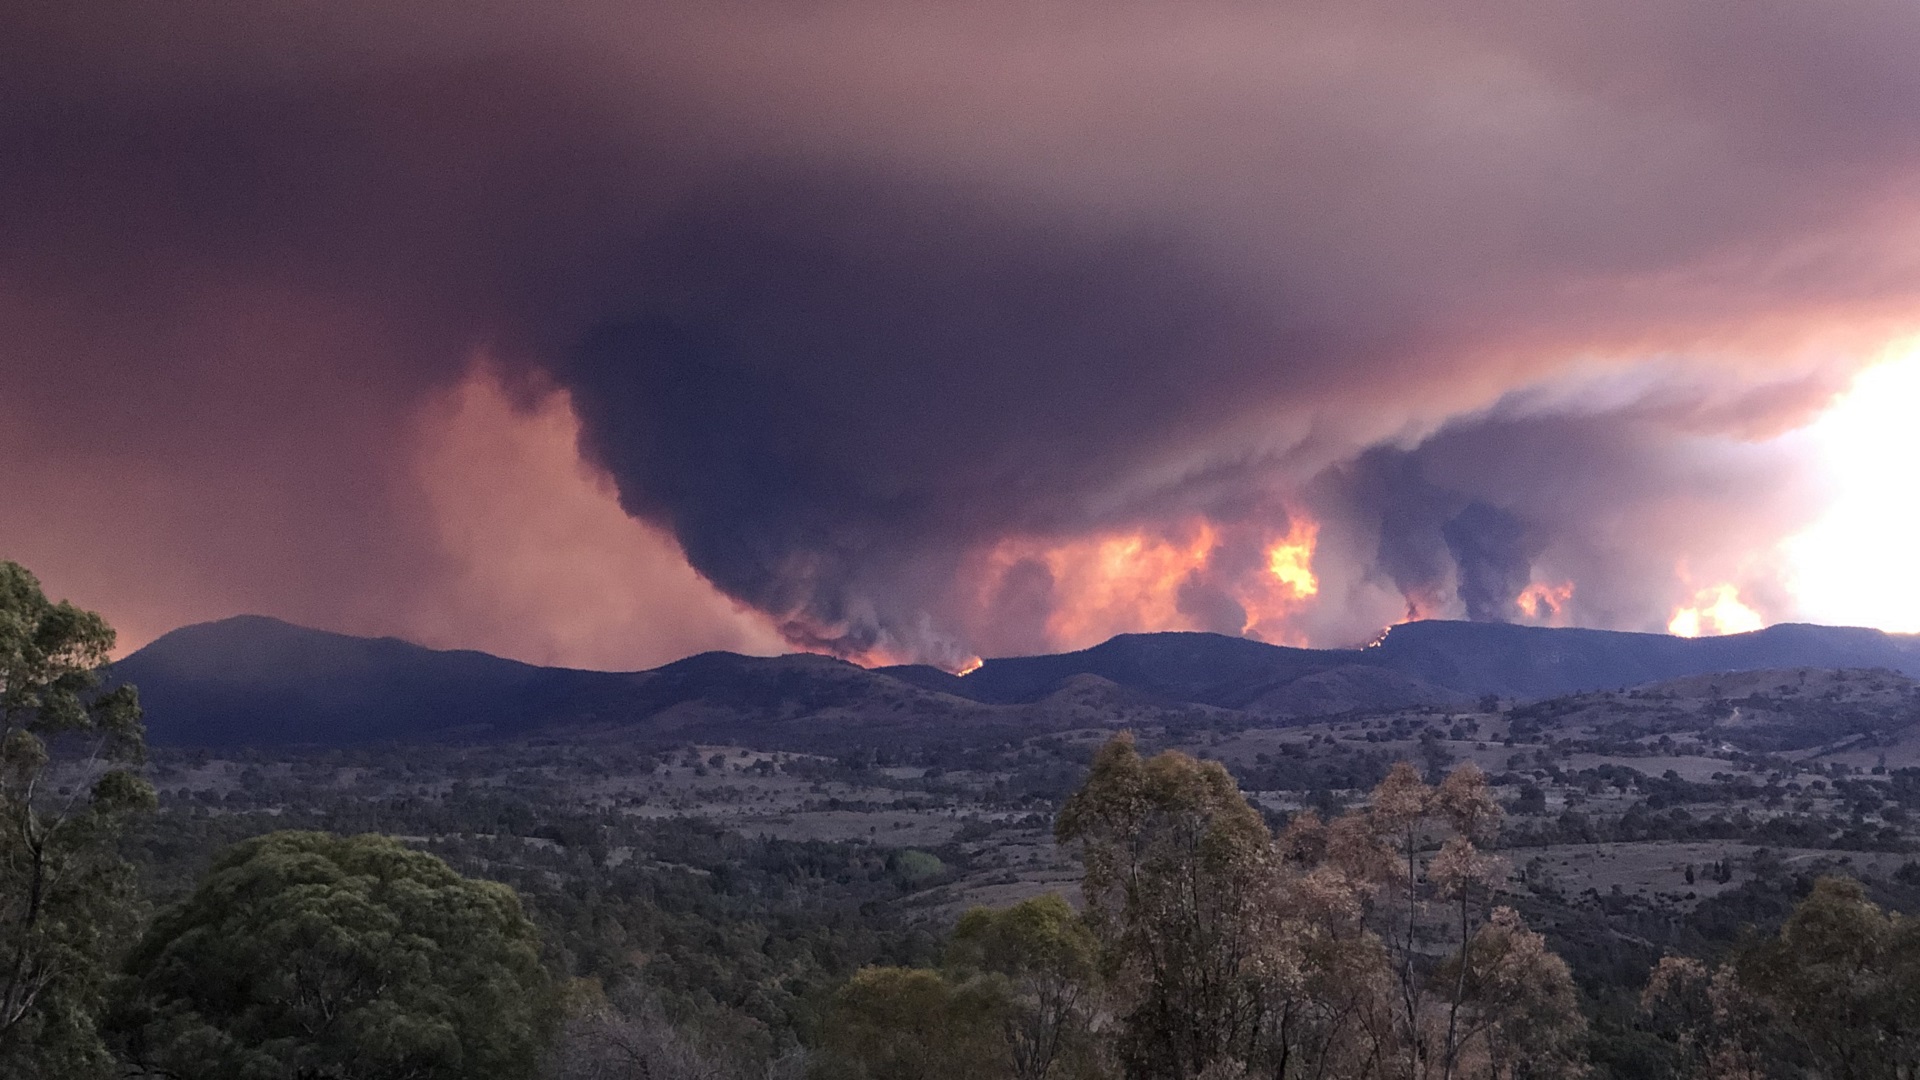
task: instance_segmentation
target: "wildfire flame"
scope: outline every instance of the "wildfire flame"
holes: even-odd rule
[[[1555,621],[1563,614],[1574,593],[1574,585],[1570,580],[1556,585],[1537,583],[1529,584],[1516,598],[1515,603],[1525,616],[1531,619],[1544,619],[1550,622]]]
[[[1202,628],[1182,605],[1183,589],[1199,582],[1231,599],[1245,613],[1240,633],[1294,644],[1299,635],[1289,627],[1290,618],[1320,590],[1312,564],[1320,526],[1302,514],[1290,513],[1286,532],[1261,538],[1262,562],[1241,572],[1227,572],[1217,563],[1216,554],[1233,548],[1224,529],[1201,517],[1164,531],[1135,530],[1057,541],[1015,537],[1001,542],[990,554],[982,595],[989,598],[1018,564],[1038,563],[1050,574],[1052,607],[1044,629],[1051,646],[1062,648],[1087,647],[1118,633]],[[1234,545],[1249,540],[1244,531],[1233,535]]]
[[[1750,632],[1764,628],[1765,622],[1760,613],[1740,600],[1737,588],[1731,584],[1721,584],[1697,591],[1690,605],[1677,607],[1668,625],[1668,633],[1684,637],[1710,636]]]
[[[1296,598],[1308,598],[1318,593],[1318,580],[1311,566],[1319,530],[1318,524],[1303,517],[1295,517],[1287,535],[1270,547],[1267,552],[1268,571],[1274,579],[1289,589]]]

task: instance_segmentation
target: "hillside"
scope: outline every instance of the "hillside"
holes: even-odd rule
[[[115,677],[140,689],[151,742],[157,745],[346,744],[379,740],[515,734],[557,722],[590,718],[629,702],[636,688],[635,676],[533,666],[472,651],[438,651],[391,638],[369,639],[312,630],[265,617],[244,616],[173,630],[115,665]]]
[[[823,750],[886,739],[954,743],[1089,726],[1214,724],[1233,717],[1259,724],[1360,711],[1463,707],[1487,695],[1529,701],[1714,673],[1774,669],[1875,668],[1920,675],[1920,647],[1913,638],[1860,629],[1789,625],[1723,638],[1685,639],[1662,635],[1437,621],[1400,625],[1367,649],[1298,649],[1203,633],[1130,634],[1074,653],[990,660],[964,678],[920,665],[869,670],[832,658],[807,655],[764,658],[709,652],[644,672],[618,673],[537,667],[476,652],[434,650],[391,638],[369,639],[312,630],[255,615],[174,630],[116,665],[116,677],[140,687],[155,745],[349,745],[382,740],[488,740],[546,731],[611,732],[646,741],[732,738]]]
[[[829,657],[804,654],[765,658],[718,652],[700,654],[646,672],[616,673],[537,667],[476,652],[433,650],[391,638],[369,639],[307,629],[269,618],[246,616],[175,630],[116,664],[113,677],[139,687],[151,743],[157,746],[349,746],[385,741],[486,742],[542,733],[587,738],[614,736],[631,745],[669,745],[693,739],[732,739],[833,752],[889,739],[943,745],[1010,737],[1089,723],[1177,724],[1190,706],[1152,702],[1093,710],[1067,698],[1003,707],[943,693]]]
[[[1366,655],[1367,661],[1459,692],[1531,699],[1634,686],[1697,674],[1795,668],[1881,668],[1920,676],[1920,638],[1863,628],[1781,624],[1750,633],[1713,637],[1687,638],[1656,634],[1482,623],[1429,621],[1396,626]]]

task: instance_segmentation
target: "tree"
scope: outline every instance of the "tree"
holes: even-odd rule
[[[1512,908],[1496,908],[1479,931],[1473,930],[1476,912],[1485,909],[1503,874],[1504,865],[1478,847],[1497,838],[1500,810],[1479,767],[1470,762],[1449,774],[1430,794],[1430,809],[1454,831],[1428,865],[1428,877],[1441,899],[1452,903],[1460,943],[1446,1000],[1446,1031],[1443,1046],[1442,1074],[1449,1078],[1457,1074],[1476,1033],[1488,1038],[1507,1032],[1506,1042],[1525,1046],[1528,1034],[1558,1030],[1552,1017],[1530,1015],[1534,1008],[1578,1017],[1566,966],[1545,952],[1544,943],[1524,927]],[[1500,1007],[1528,1011],[1532,1023],[1508,1025]],[[1506,993],[1509,982],[1540,993],[1536,1001]],[[1513,1060],[1536,1061],[1542,1046],[1527,1046],[1533,1053]],[[1557,972],[1550,965],[1532,962],[1536,955],[1559,965]],[[1473,1013],[1481,1020],[1476,1029],[1464,1014]]]
[[[1504,875],[1504,864],[1481,847],[1498,836],[1500,809],[1481,770],[1471,762],[1454,770],[1435,786],[1428,786],[1409,763],[1396,764],[1372,795],[1365,828],[1392,857],[1394,872],[1382,878],[1383,894],[1396,903],[1382,905],[1384,940],[1393,971],[1396,1074],[1412,1079],[1430,1076],[1574,1077],[1586,1071],[1576,1055],[1586,1032],[1568,969],[1511,909],[1491,903]],[[1454,936],[1455,950],[1436,966],[1421,945],[1420,931],[1438,921],[1426,912],[1437,901]],[[1438,850],[1423,861],[1421,856],[1440,837]]]
[[[1298,813],[1276,839],[1221,765],[1169,751],[1144,761],[1124,735],[1105,746],[1059,818],[1057,836],[1081,849],[1089,923],[1101,943],[1102,972],[1120,1025],[1119,1061],[1129,1078],[1161,1080],[1235,1076],[1517,1080],[1579,1076],[1585,1031],[1569,970],[1511,910],[1492,903],[1503,874],[1480,846],[1497,833],[1498,811],[1481,770],[1467,764],[1431,788],[1411,765],[1399,763],[1373,793],[1370,806],[1324,823],[1312,813]],[[1450,938],[1455,947],[1436,956],[1430,942]]]
[[[1712,969],[1694,958],[1665,956],[1655,965],[1639,1004],[1652,1029],[1671,1043],[1677,1052],[1677,1076],[1702,1080],[1764,1080],[1762,1044],[1768,1041],[1768,1026],[1763,1007],[1745,990],[1731,966]]]
[[[129,960],[133,996],[122,1023],[130,1058],[170,1076],[225,1080],[283,1077],[293,1080],[504,1080],[532,1076],[557,1011],[556,994],[540,962],[537,933],[507,886],[463,878],[439,859],[380,836],[337,837],[313,832],[277,832],[229,848],[185,901],[158,917]]]
[[[577,980],[571,1009],[546,1062],[543,1080],[797,1080],[804,1073],[805,1057],[796,1051],[755,1068],[749,1055],[723,1041],[696,1038],[693,1033],[674,1024],[659,1001],[630,984],[611,995],[601,992],[596,981]]]
[[[1497,907],[1461,952],[1449,963],[1460,978],[1449,1010],[1447,1075],[1482,1075],[1499,1080],[1555,1079],[1585,1075],[1585,1025],[1568,965],[1548,949],[1543,936],[1526,928],[1512,907]]]
[[[1013,1080],[1041,1080],[1067,1072],[1069,1063],[1088,1056],[1098,945],[1089,929],[1061,896],[1050,892],[1001,909],[977,907],[964,913],[956,927],[945,959],[951,968],[997,981],[1004,1002],[999,1012]]]
[[[1273,913],[1275,859],[1271,833],[1223,766],[1171,750],[1142,761],[1129,735],[1111,739],[1095,757],[1085,784],[1068,799],[1055,831],[1061,843],[1077,845],[1085,870],[1083,886],[1089,923],[1102,942],[1106,977],[1121,1020],[1120,1056],[1129,1075],[1188,1080],[1218,1063],[1248,1060],[1261,1030],[1264,1008],[1262,980],[1275,972],[1261,950],[1273,940],[1263,929]]]
[[[1858,881],[1823,877],[1772,938],[1747,944],[1726,964],[1714,969],[1689,958],[1665,957],[1655,969],[1641,1004],[1654,1026],[1676,1043],[1685,1075],[1711,1080],[1761,1080],[1778,1076],[1807,1080],[1906,1080],[1920,1074],[1920,920],[1885,913],[1871,901]]]
[[[1739,980],[1767,1005],[1775,1020],[1803,1045],[1813,1075],[1840,1080],[1904,1080],[1920,1072],[1920,923],[1884,912],[1869,900],[1858,881],[1832,877],[1820,879],[1773,939],[1746,950],[1735,962]]]
[[[144,746],[136,693],[130,686],[110,687],[105,676],[115,634],[99,615],[47,599],[33,575],[14,562],[0,562],[0,1075],[27,1077],[72,1077],[105,1073],[111,1063],[96,1025],[116,944],[130,936],[136,916],[130,870],[114,851],[114,835],[130,813],[153,804],[152,789],[128,770],[143,758]]]
[[[896,967],[861,968],[834,997],[828,1015],[819,1074],[843,1080],[975,1080],[1006,1075],[1005,1070],[992,1067],[1005,1057],[1000,1040],[1000,1012],[1004,1001],[993,987],[976,982],[956,982],[933,970]]]

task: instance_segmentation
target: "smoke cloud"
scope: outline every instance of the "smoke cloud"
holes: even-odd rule
[[[9,208],[0,271],[0,494],[0,547],[141,633],[240,609],[584,664],[651,663],[694,648],[796,645],[861,657],[935,660],[1078,645],[1119,630],[1186,627],[1344,645],[1405,614],[1527,619],[1515,598],[1531,584],[1571,585],[1566,620],[1656,629],[1679,595],[1733,579],[1777,617],[1793,614],[1766,553],[1820,511],[1803,465],[1773,437],[1809,419],[1916,307],[1914,178],[1920,171],[1920,12],[1889,0],[1764,6],[1739,21],[1652,0],[1350,4],[816,4],[650,3],[21,4],[0,20],[0,198]],[[482,453],[425,458],[419,432],[479,378],[516,402],[497,423],[551,433],[557,401],[573,411],[584,472],[529,454],[610,499],[685,562],[607,554],[616,529],[573,503],[554,511],[597,539],[557,562],[526,544],[471,541],[489,516],[448,492],[546,483]],[[510,627],[560,619],[527,595],[592,596],[592,585],[667,597],[684,634],[635,631],[644,605],[517,637]]]

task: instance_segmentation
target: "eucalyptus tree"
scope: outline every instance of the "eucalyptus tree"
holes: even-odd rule
[[[960,976],[984,980],[1004,999],[998,1011],[1009,1072],[1013,1080],[1038,1080],[1084,1073],[1096,1055],[1091,1036],[1098,995],[1097,943],[1085,922],[1058,893],[1046,893],[1000,909],[976,907],[964,913],[956,925],[947,951],[946,966]]]
[[[1143,759],[1129,737],[1109,741],[1060,815],[1056,832],[1083,860],[1087,921],[1100,942],[1105,998],[1117,1024],[1119,1065],[1129,1080],[1189,1080],[1249,1076],[1416,1080],[1568,1078],[1582,1075],[1585,1029],[1568,967],[1496,897],[1505,875],[1483,847],[1497,835],[1498,813],[1484,774],[1469,764],[1430,787],[1409,764],[1396,765],[1365,806],[1326,823],[1304,811],[1276,838],[1221,764],[1170,751]]]
[[[0,1074],[24,1077],[76,1077],[105,1074],[112,1065],[97,1026],[116,949],[132,934],[137,916],[131,871],[115,851],[115,836],[129,814],[153,804],[152,789],[133,772],[145,753],[139,706],[133,687],[111,685],[106,673],[116,634],[100,615],[46,597],[36,577],[15,562],[0,562]]]
[[[1119,1055],[1129,1076],[1188,1080],[1221,1063],[1247,1060],[1255,1054],[1266,1008],[1265,980],[1275,966],[1267,952],[1278,866],[1271,832],[1223,766],[1171,750],[1144,760],[1125,735],[1109,741],[1096,755],[1085,784],[1068,799],[1056,823],[1057,838],[1078,850],[1084,866],[1083,890],[1089,923],[1102,942],[1106,984],[1120,1023]]]
[[[136,1064],[164,1075],[212,1080],[515,1080],[534,1076],[558,1016],[558,995],[541,962],[539,936],[508,886],[464,878],[438,858],[386,837],[281,831],[241,842],[222,854],[189,898],[158,916],[128,960],[129,1000],[121,1021],[127,1053]]]
[[[823,1080],[1004,1080],[1010,1076],[1001,1035],[1001,1014],[1007,1003],[995,987],[976,980],[956,980],[932,969],[877,966],[860,969],[834,996],[828,1007],[821,1057],[812,1072]]]

